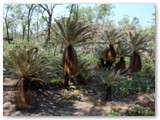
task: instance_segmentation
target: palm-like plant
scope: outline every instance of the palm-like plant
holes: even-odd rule
[[[100,58],[99,59],[96,65],[96,66],[99,70],[99,68],[104,68],[105,67],[106,55],[106,50],[102,49],[104,50],[97,49],[96,52],[96,57]]]
[[[126,66],[126,63],[124,58],[130,54],[129,48],[127,44],[124,44],[123,42],[117,46],[117,57],[119,57],[120,58],[118,62],[116,63],[115,68],[116,66],[116,71],[121,70],[121,71],[125,70]]]
[[[78,70],[77,65],[78,60],[77,59],[77,55],[75,50],[73,46],[76,44],[83,42],[91,38],[91,33],[87,31],[87,28],[90,26],[87,26],[83,23],[78,21],[78,19],[72,20],[73,19],[69,17],[69,18],[63,20],[57,21],[59,20],[55,20],[56,22],[57,27],[54,28],[59,28],[54,30],[55,36],[61,39],[66,46],[67,46],[63,54],[63,66],[65,77],[64,87],[67,87],[69,79],[71,79],[76,75]]]
[[[16,85],[18,88],[18,92],[16,96],[16,98],[18,106],[22,107],[26,107],[32,104],[33,98],[33,92],[31,91],[36,90],[36,92],[39,88],[44,89],[46,89],[46,85],[44,81],[42,80],[45,79],[47,77],[47,73],[46,70],[48,66],[48,63],[47,63],[45,58],[44,55],[38,52],[38,48],[37,47],[29,46],[28,47],[24,46],[24,48],[19,47],[9,52],[9,56],[7,59],[7,64],[4,66],[6,67],[19,76],[20,76],[20,78]]]
[[[104,31],[104,32],[101,37],[101,39],[105,41],[106,44],[109,44],[109,49],[106,50],[106,59],[107,61],[105,62],[109,62],[114,63],[116,59],[116,52],[114,46],[115,44],[119,44],[121,42],[121,38],[123,35],[123,34],[115,29],[111,29],[113,30],[108,30]]]
[[[130,50],[131,54],[129,66],[129,70],[133,71],[137,71],[141,70],[142,66],[141,59],[141,52],[147,51],[147,49],[149,42],[149,37],[147,35],[143,34],[140,32],[136,32],[132,33],[134,32],[129,32],[127,38],[129,42]]]
[[[86,80],[88,80],[90,76],[91,68],[90,67],[90,63],[82,60],[79,60],[78,65],[78,70],[77,75],[78,79],[78,83],[85,84],[86,82]]]
[[[107,101],[111,100],[112,93],[111,89],[115,81],[119,80],[123,77],[120,76],[120,70],[116,72],[112,69],[107,69],[105,70],[101,69],[103,70],[99,70],[97,73],[100,79],[102,84],[106,85],[107,91],[106,99]]]

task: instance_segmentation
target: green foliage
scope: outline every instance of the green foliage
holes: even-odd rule
[[[130,106],[128,110],[124,111],[120,108],[114,108],[110,111],[109,116],[155,116],[155,106],[153,103],[152,105],[145,107],[138,105],[134,105]]]
[[[119,31],[118,31],[115,29],[110,29],[112,30],[107,30],[102,33],[101,39],[104,41],[105,41],[106,44],[111,44],[109,45],[113,44],[112,45],[118,44],[122,41],[121,37],[122,38],[124,34]]]
[[[120,108],[116,109],[114,108],[110,111],[109,116],[122,116],[121,109]]]
[[[39,52],[37,47],[33,46],[26,46],[22,47],[18,47],[9,52],[9,56],[5,58],[6,61],[5,68],[7,68],[21,77],[25,78],[26,77],[34,77],[43,79],[47,77],[48,76],[48,72],[46,72],[49,68],[50,67],[48,62],[47,61],[47,60],[43,54]]]
[[[153,79],[147,78],[144,76],[143,76],[142,72],[138,73],[133,73],[132,76],[129,77],[129,75],[127,79],[122,80],[118,82],[116,82],[115,86],[119,88],[119,92],[121,96],[125,96],[131,94],[138,94],[147,93],[154,92],[155,88],[155,81],[154,83]]]
[[[69,19],[58,20],[60,21],[56,20],[55,19],[56,23],[58,29],[54,29],[55,36],[59,38],[64,43],[67,45],[71,44],[73,45],[81,42],[85,42],[86,40],[91,39],[91,33],[87,31],[86,31],[89,26],[86,26],[85,23],[80,22],[79,23],[77,19],[73,20],[71,19],[73,18],[67,18]]]
[[[81,76],[81,79],[86,80],[88,80],[91,76],[91,70],[90,63],[82,60],[79,60],[78,65],[78,73],[77,74]]]
[[[151,60],[153,59],[147,56],[144,56],[143,59],[142,64],[143,62],[142,74],[143,76],[153,81],[155,81],[155,64],[153,60]]]
[[[47,59],[48,59],[50,64],[52,67],[51,72],[49,73],[51,73],[50,77],[53,78],[62,77],[63,73],[63,69],[61,64],[61,60],[60,56],[55,56],[54,58],[52,52],[48,51],[47,52]]]
[[[138,17],[133,17],[132,24],[133,26],[138,27],[139,25],[139,21]]]
[[[118,21],[118,23],[120,27],[120,28],[125,29],[129,29],[131,26],[130,19],[129,21],[130,17],[131,16],[125,15],[124,15],[122,19],[123,20]]]
[[[83,61],[88,62],[93,65],[97,62],[98,58],[91,53],[92,54],[83,54],[79,55],[80,62],[81,61]]]
[[[146,93],[154,92],[155,90],[155,65],[151,58],[150,58],[146,56],[144,57],[143,58],[143,67],[141,72],[136,73],[132,73],[132,76],[128,76],[128,78],[116,83],[116,85],[119,89],[120,94],[123,96],[125,96],[129,94],[133,94]]]
[[[149,42],[150,39],[147,35],[137,31],[135,32],[130,32],[128,33],[126,38],[128,42],[129,47],[131,52],[134,52],[139,53],[143,51],[143,52],[148,50]]]
[[[156,32],[155,27],[156,26],[151,26],[151,27],[146,29],[144,32],[146,34],[150,36],[154,39],[155,39]]]
[[[122,44],[118,44],[117,49],[116,51],[119,58],[123,57],[121,58],[123,58],[127,56],[129,56],[130,53],[129,48],[127,45],[128,44],[124,44],[120,43]]]
[[[122,79],[122,76],[120,75],[120,71],[115,72],[113,69],[105,69],[107,70],[101,69],[103,70],[98,70],[97,72],[97,76],[98,76],[100,80],[100,84],[102,84],[106,85],[111,86],[118,80]]]
[[[126,115],[131,116],[155,116],[155,105],[152,105],[148,107],[143,107],[139,105],[135,105],[131,106],[131,109],[126,112]]]

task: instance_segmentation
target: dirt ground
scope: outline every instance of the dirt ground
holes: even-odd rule
[[[6,116],[108,116],[112,108],[120,108],[124,111],[126,111],[131,105],[136,104],[143,102],[145,105],[145,102],[150,101],[154,102],[155,98],[155,94],[146,94],[141,96],[137,96],[131,95],[133,96],[127,96],[124,98],[120,99],[116,98],[109,102],[103,102],[99,99],[97,94],[93,92],[95,91],[93,90],[86,90],[84,94],[79,94],[77,90],[75,89],[71,92],[68,94],[64,94],[64,90],[63,88],[59,89],[55,88],[49,90],[42,94],[41,92],[36,93],[35,96],[34,102],[31,108],[25,109],[16,109],[15,100],[14,101],[15,93],[15,85],[17,81],[17,79],[4,75],[3,84],[3,115]],[[70,95],[73,94],[75,95]]]

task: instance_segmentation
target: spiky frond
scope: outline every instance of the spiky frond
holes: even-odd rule
[[[131,52],[129,47],[128,44],[123,44],[123,42],[117,46],[117,51],[116,49],[117,55],[120,59],[122,57],[123,58],[129,55],[130,53]]]
[[[113,85],[116,80],[120,80],[122,77],[120,75],[120,70],[116,72],[112,69],[107,69],[105,70],[101,69],[103,70],[99,70],[97,73],[102,83],[103,84],[107,84],[109,86]]]
[[[90,75],[91,70],[90,65],[90,63],[82,60],[79,60],[78,65],[78,73],[77,74],[82,76],[82,79],[88,79]]]
[[[104,31],[101,37],[101,39],[105,41],[107,43],[105,44],[110,44],[111,45],[112,43],[112,45],[117,44],[119,44],[122,40],[121,39],[124,34],[119,31],[115,30],[117,29],[111,29],[113,30],[108,30]]]
[[[81,42],[85,42],[86,40],[91,39],[91,32],[89,32],[86,30],[90,27],[88,26],[83,23],[78,21],[77,19],[73,20],[71,20],[73,19],[69,17],[69,18],[61,20],[59,20],[59,21],[55,19],[56,24],[58,29],[54,29],[55,36],[59,38],[66,44],[67,44],[68,47],[69,44],[73,45]]]
[[[146,35],[141,33],[142,32],[129,32],[127,36],[127,39],[129,43],[129,45],[131,52],[135,52],[139,53],[141,51],[147,51],[148,45],[149,47],[149,42],[150,38]]]
[[[49,64],[45,58],[46,57],[42,54],[38,52],[38,48],[33,46],[24,46],[24,48],[19,47],[9,52],[9,57],[7,59],[7,64],[5,66],[15,73],[21,77],[25,78],[29,77],[33,77],[33,76],[38,78],[42,78],[42,79],[46,77],[47,75],[45,74],[47,74],[46,70],[49,66],[47,65]]]

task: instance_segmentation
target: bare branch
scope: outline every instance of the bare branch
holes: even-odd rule
[[[18,18],[11,21],[8,21],[8,25],[9,24],[17,20],[18,20]]]
[[[45,11],[47,11],[48,14],[50,14],[49,9],[45,8],[43,5],[39,4]]]

